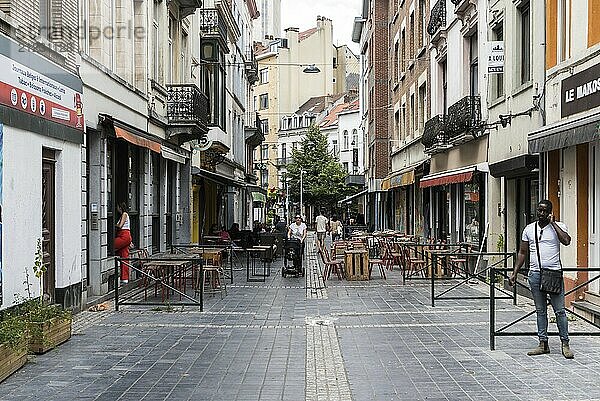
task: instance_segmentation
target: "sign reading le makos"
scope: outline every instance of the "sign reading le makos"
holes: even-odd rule
[[[600,106],[600,63],[563,80],[561,87],[561,117],[564,117]]]

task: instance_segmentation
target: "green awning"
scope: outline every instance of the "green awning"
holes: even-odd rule
[[[261,202],[265,203],[266,201],[266,197],[263,193],[257,192],[252,192],[252,198],[254,202]]]

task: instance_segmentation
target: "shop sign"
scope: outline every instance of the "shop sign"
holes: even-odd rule
[[[488,68],[488,74],[502,74],[504,71],[504,41],[489,41]]]
[[[84,126],[82,94],[67,86],[0,53],[0,68],[3,72],[0,76],[0,103],[23,112],[83,131]]]
[[[600,106],[600,64],[598,64],[561,81],[561,117],[565,117]]]

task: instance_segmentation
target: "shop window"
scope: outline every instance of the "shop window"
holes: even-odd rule
[[[519,36],[520,63],[517,64],[520,66],[520,84],[528,83],[531,79],[531,44],[530,21],[530,5],[528,1],[518,8],[519,25],[518,38]]]
[[[152,188],[152,252],[156,253],[160,251],[161,228],[160,219],[160,200],[161,196],[160,185],[161,170],[160,165],[160,155],[152,153],[152,158],[151,176]]]
[[[467,183],[464,184],[463,199],[463,240],[468,243],[476,245],[480,245],[480,240],[483,234],[485,221],[482,219],[485,200],[483,198],[484,190],[481,178],[474,178],[473,182]]]

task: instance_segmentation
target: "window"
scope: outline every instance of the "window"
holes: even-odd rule
[[[504,73],[500,74],[492,74],[492,99],[497,99],[504,96]],[[501,22],[492,30],[493,36],[495,41],[504,41],[503,32],[503,26]]]
[[[410,95],[410,121],[409,134],[412,138],[412,133],[417,130],[416,129],[416,124],[417,120],[416,115],[415,95],[414,93]]]
[[[180,73],[179,82],[187,82],[187,53],[188,35],[186,32],[182,32],[181,41],[181,52],[180,56],[181,60],[180,69]]]
[[[559,0],[558,5],[558,61],[561,62],[567,59],[569,55],[570,51],[570,28],[570,20],[571,0]]]
[[[418,125],[417,129],[422,131],[423,130],[426,118],[426,83],[425,83],[419,87],[418,92]]]
[[[266,169],[261,171],[261,186],[264,188],[268,188],[268,169],[267,171]]]
[[[470,63],[469,67],[470,75],[470,84],[469,82],[470,90],[470,95],[474,96],[478,95],[479,91],[478,86],[479,81],[478,78],[478,38],[476,33],[469,37],[469,59]]]
[[[395,83],[399,81],[399,44],[397,41],[394,46],[394,54],[393,75],[393,82]]]
[[[343,150],[348,150],[349,146],[349,135],[347,130],[344,130],[343,133]]]
[[[264,160],[268,160],[269,158],[268,149],[269,151],[269,146],[267,145],[262,145],[261,148],[261,159]]]
[[[292,144],[292,148],[293,150],[297,150],[297,142],[293,142]]]
[[[396,144],[399,139],[400,131],[400,111],[396,111],[394,115],[394,124],[393,135],[392,139]]]
[[[52,29],[52,0],[40,0],[39,7],[40,32],[41,36],[46,39],[51,39]]]
[[[267,109],[269,106],[268,98],[268,94],[261,94],[259,97],[259,108],[260,110]]]
[[[529,1],[519,7],[518,11],[520,26],[519,32],[520,44],[520,62],[519,64],[521,69],[520,74],[520,84],[523,84],[531,80],[530,66],[530,50],[531,46],[530,27],[530,8]]]
[[[448,107],[447,100],[447,63],[445,60],[439,64],[439,69],[441,73],[441,80],[442,104],[441,104],[444,116],[447,112]]]
[[[404,29],[403,28],[401,35],[401,62],[401,73],[405,71],[406,66],[405,62],[406,58],[406,33]]]
[[[336,157],[339,153],[339,150],[338,141],[336,140],[332,140],[333,150],[334,157],[335,155]]]
[[[268,135],[269,131],[269,124],[267,119],[265,119],[260,121],[262,133],[265,135]]]
[[[415,48],[416,44],[415,37],[415,18],[414,11],[410,16],[409,20],[410,38],[410,42],[409,47],[410,45],[409,57],[414,60],[415,52]]]
[[[287,145],[286,143],[282,143],[281,148],[281,156],[285,163],[285,159],[287,158]]]
[[[263,84],[268,83],[268,68],[265,68],[260,70],[260,84]]]
[[[343,168],[346,173],[349,173],[349,162],[343,162]]]
[[[403,141],[405,139],[407,130],[406,125],[406,105],[404,102],[401,107],[401,115],[400,134],[400,139]]]
[[[357,146],[358,148],[359,144],[358,133],[356,129],[353,129],[352,134],[352,140],[351,145],[356,148]]]
[[[169,56],[167,67],[167,83],[173,83],[173,72],[175,60],[175,47],[173,41],[174,36],[175,38],[176,24],[174,18],[169,14],[169,21],[168,52],[168,58]]]
[[[426,7],[425,0],[419,0],[419,17],[420,25],[419,29],[420,37],[420,46],[421,48],[425,46],[426,44]]]

